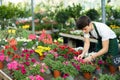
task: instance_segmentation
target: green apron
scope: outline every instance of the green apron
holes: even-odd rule
[[[103,58],[106,58],[107,55],[111,55],[114,56],[118,55],[119,51],[117,38],[113,38],[115,39],[109,39],[109,46],[108,51],[106,54],[105,53]],[[101,48],[102,50],[102,39],[98,32],[98,31],[95,24],[93,24],[96,32],[97,32],[98,40],[97,38],[98,42],[96,46],[96,51],[98,52]]]

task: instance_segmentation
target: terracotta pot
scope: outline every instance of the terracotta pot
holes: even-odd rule
[[[4,65],[4,64],[1,60],[0,62],[0,69],[3,69]]]
[[[58,70],[54,70],[53,74],[54,76],[54,78],[60,77],[61,76],[61,72]]]
[[[116,67],[112,65],[109,65],[109,70],[111,74],[114,74],[116,71]]]
[[[83,75],[85,79],[90,80],[92,76],[92,74],[88,72],[84,72]]]
[[[41,60],[43,60],[45,56],[43,55],[38,58]]]
[[[98,64],[96,67],[95,73],[98,74],[102,74],[102,69]]]

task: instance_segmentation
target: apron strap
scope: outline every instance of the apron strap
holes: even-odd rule
[[[93,22],[93,25],[97,34],[99,40],[100,38],[101,40],[101,36],[99,34],[95,24]]]

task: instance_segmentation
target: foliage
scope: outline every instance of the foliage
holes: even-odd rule
[[[91,9],[87,11],[86,14],[86,15],[90,17],[90,19],[94,21],[94,20],[98,20],[99,18],[99,12],[98,14],[97,10],[93,9]]]
[[[74,18],[75,22],[76,20],[81,14],[81,12],[82,8],[80,3],[76,5],[75,6],[74,2],[72,6],[68,6],[66,9],[66,11],[69,17],[70,17]]]
[[[0,6],[0,19],[3,19],[1,20],[5,19],[9,19],[19,17],[23,17],[24,16],[25,18],[25,14],[29,12],[27,12],[27,10],[23,9],[22,8],[20,4],[18,5],[17,6],[12,3],[9,3],[7,6],[5,5]],[[26,6],[28,6],[27,4]],[[30,14],[26,14],[28,15]],[[29,11],[30,10],[28,10],[28,11]]]
[[[60,72],[63,66],[62,62],[58,60],[54,61],[56,60],[49,59],[48,57],[44,59],[43,62],[48,66],[49,66],[50,69],[55,70],[60,70]]]
[[[48,68],[45,63],[40,62],[36,62],[38,61],[34,58],[34,50],[23,50],[21,53],[21,55],[16,55],[12,58],[8,57],[10,58],[8,63],[7,64],[7,70],[11,73],[9,73],[11,77],[17,79],[18,80],[19,79],[23,80],[32,75],[36,76],[39,75],[39,76],[43,74]]]
[[[1,30],[0,33],[0,38],[3,39],[10,39],[11,37],[15,38],[20,37],[24,38],[28,38],[28,35],[33,32],[20,28],[16,29],[12,28],[12,29]]]
[[[94,60],[94,64],[95,64],[97,69],[102,68],[106,67],[104,66],[105,64],[105,61],[101,58],[103,57],[98,57]]]
[[[106,16],[107,20],[111,20],[111,18],[113,15],[113,6],[107,5],[105,6],[106,12]]]
[[[99,80],[115,80],[117,79],[113,76],[109,74],[100,74],[100,76]]]
[[[58,56],[55,60],[60,60],[58,61],[64,62],[65,60],[66,59],[62,56]]]
[[[119,28],[113,29],[112,29],[116,34],[118,39],[120,35],[120,26]]]
[[[57,49],[56,47],[56,52],[61,56],[62,56],[66,59],[68,60],[73,58],[73,57],[79,53],[79,52],[76,51],[72,48],[66,45],[59,45]]]
[[[48,58],[48,57],[49,56],[45,57],[46,58],[42,61],[51,69],[54,62],[53,60]]]
[[[65,79],[61,77],[56,77],[58,78],[52,78],[52,80],[67,80],[69,79]]]
[[[116,79],[117,80],[119,80],[120,76],[119,72],[118,74],[115,75]]]
[[[80,71],[83,72],[88,72],[93,73],[95,71],[96,67],[93,65],[89,63],[83,63],[85,64],[81,64],[80,67]]]
[[[120,11],[120,7],[119,9],[114,9],[112,13],[113,13],[114,20],[115,19],[119,19],[120,17],[120,13],[119,15]]]
[[[18,70],[14,71],[13,75],[12,73],[13,77],[13,78],[20,79],[25,79],[26,77],[26,75],[24,75],[20,72],[22,71],[16,71]],[[18,76],[18,74],[19,74],[19,75]]]
[[[0,39],[0,46],[3,46],[8,43],[5,39]]]
[[[54,55],[50,53],[48,53],[45,58],[47,61],[47,59],[51,59],[54,60]],[[44,61],[44,60],[43,59],[43,61]]]
[[[60,72],[64,72],[62,73],[67,74],[73,76],[73,77],[78,75],[78,71],[70,62],[66,62],[66,64],[65,62],[62,68],[62,71]]]
[[[113,63],[112,60],[112,56],[110,55],[111,56],[107,56],[106,59],[106,63],[108,64],[112,64]]]
[[[63,63],[60,61],[53,61],[53,65],[52,63],[51,68],[53,70],[57,70],[61,71],[62,67],[63,67]]]
[[[59,11],[58,11],[55,17],[55,20],[59,23],[66,24],[64,23],[68,20],[69,16],[68,16],[66,11],[63,9]]]

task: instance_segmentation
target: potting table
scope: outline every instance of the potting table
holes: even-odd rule
[[[70,46],[71,47],[75,48],[76,47],[83,46],[84,42],[82,41],[84,40],[83,36],[74,35],[70,34],[63,33],[59,33],[60,36],[63,37],[64,40],[64,44],[66,44]],[[93,52],[96,45],[97,40],[92,38],[90,38],[90,43],[91,47],[90,45],[90,50],[93,50]],[[119,45],[119,53],[120,51],[120,43]]]

